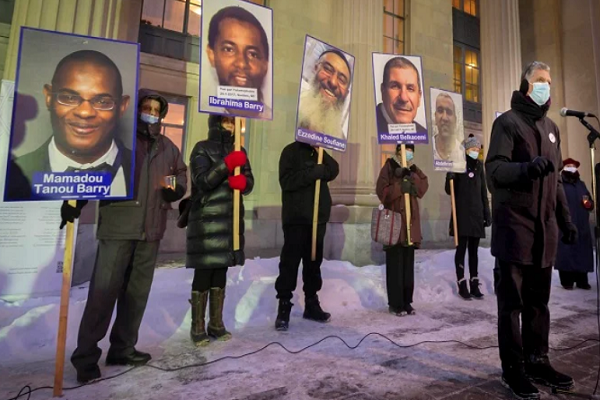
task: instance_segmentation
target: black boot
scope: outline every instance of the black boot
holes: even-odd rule
[[[471,298],[468,287],[467,288],[467,283],[465,278],[463,278],[458,281],[457,282],[458,288],[458,292],[459,296],[466,300],[470,300]]]
[[[196,346],[205,346],[210,343],[209,337],[206,332],[205,325],[206,307],[207,307],[209,292],[207,291],[202,292],[192,291],[190,300],[189,301],[191,305],[192,319],[190,331],[190,337]]]
[[[124,365],[141,366],[147,364],[152,358],[150,354],[138,351],[134,349],[133,353],[126,356],[113,355],[109,353],[106,358],[106,366],[117,365]]]
[[[101,378],[101,373],[99,368],[97,364],[92,365],[86,368],[82,368],[76,369],[77,375],[77,381],[82,384],[89,383],[100,378]]]
[[[502,384],[508,389],[519,399],[539,399],[540,395],[538,389],[532,385],[525,373],[523,364],[519,364],[508,368],[502,368],[504,369],[501,380]]]
[[[275,324],[275,329],[278,331],[287,331],[289,327],[289,321],[290,317],[291,309],[293,305],[289,300],[280,300],[279,303],[278,312]]]
[[[525,371],[530,380],[546,386],[565,390],[569,390],[574,387],[574,382],[572,378],[555,370],[550,363],[547,355],[542,356],[530,356],[526,358],[525,367]]]
[[[481,292],[479,288],[480,284],[478,277],[472,277],[470,280],[470,295],[475,298],[478,299],[483,299],[484,295]]]
[[[231,339],[231,333],[227,331],[224,325],[222,316],[225,297],[225,288],[210,288],[209,303],[209,309],[210,319],[207,328],[207,333],[208,335],[221,341],[225,341]]]
[[[305,310],[303,316],[306,319],[324,323],[329,321],[331,317],[331,314],[324,311],[322,309],[319,302],[318,296],[314,296],[309,298],[306,298],[305,303]]]

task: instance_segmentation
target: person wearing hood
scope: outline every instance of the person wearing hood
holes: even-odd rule
[[[395,156],[388,159],[381,170],[376,185],[376,193],[383,206],[387,209],[400,213],[402,217],[402,221],[399,242],[394,245],[384,247],[386,255],[386,284],[388,297],[389,313],[399,316],[414,315],[417,311],[412,307],[414,287],[414,261],[415,249],[420,247],[422,240],[421,225],[418,199],[422,198],[428,190],[428,178],[417,166],[414,162],[415,145],[407,143],[406,150],[407,169],[402,167],[401,156],[401,145],[397,145]],[[411,218],[410,225],[411,245],[408,244],[408,232],[406,223],[405,194],[410,194],[410,210]]]
[[[470,301],[471,297],[482,300],[483,296],[479,288],[480,284],[478,276],[478,250],[480,239],[485,237],[485,228],[491,226],[491,218],[483,164],[478,158],[481,148],[481,143],[471,133],[463,145],[467,154],[466,161],[466,173],[448,173],[446,177],[445,190],[447,194],[451,195],[450,180],[454,180],[454,187],[458,236],[458,245],[455,256],[455,266],[459,294],[462,298]],[[468,287],[465,277],[465,255],[468,249],[469,259],[469,270],[470,278]],[[451,237],[455,236],[453,220],[451,215],[449,231]]]
[[[551,289],[552,267],[555,261],[560,229],[563,243],[572,244],[577,243],[577,228],[572,222],[559,168],[562,161],[560,132],[556,124],[546,116],[550,103],[551,76],[549,66],[541,62],[533,62],[523,71],[520,89],[512,94],[511,109],[494,120],[486,163],[486,175],[492,195],[493,217],[491,253],[496,258],[499,268],[496,284],[498,311],[498,332],[499,350],[502,367],[502,382],[519,398],[536,399],[540,397],[538,389],[530,381],[567,390],[573,386],[573,379],[555,370],[548,359],[550,318],[548,303]],[[521,330],[519,316],[522,322]]]
[[[160,243],[166,228],[167,212],[171,207],[171,203],[182,198],[186,192],[187,179],[186,168],[179,150],[167,137],[161,134],[162,122],[168,111],[168,102],[159,94],[142,89],[139,93],[137,130],[134,166],[134,195],[132,200],[99,202],[97,232],[98,250],[85,308],[78,333],[77,346],[70,360],[77,371],[77,380],[82,383],[101,378],[98,362],[102,352],[97,343],[104,338],[108,330],[114,309],[117,304],[117,312],[110,336],[110,347],[106,359],[106,365],[144,365],[151,359],[151,355],[135,349],[139,330],[149,296]],[[77,201],[77,207],[71,207],[66,201],[61,208],[62,227],[79,216],[86,201]]]
[[[227,271],[230,266],[243,266],[245,262],[244,247],[244,212],[243,199],[240,195],[239,250],[234,251],[233,244],[234,190],[239,190],[242,195],[250,194],[254,185],[254,178],[244,147],[239,151],[234,151],[234,117],[211,114],[208,120],[209,131],[207,140],[200,141],[194,146],[190,158],[191,180],[192,184],[191,205],[187,226],[186,267],[194,269],[190,302],[192,314],[192,320],[190,333],[191,339],[198,347],[208,344],[210,336],[220,341],[231,339],[231,334],[227,331],[223,321],[223,311],[226,289]],[[209,310],[209,323],[205,324],[207,303]],[[240,175],[233,175],[237,167],[241,168]]]
[[[594,271],[593,240],[589,223],[590,213],[594,208],[594,202],[585,184],[580,178],[578,170],[580,162],[571,158],[563,160],[562,180],[571,216],[579,233],[577,242],[571,245],[559,242],[555,267],[559,274],[561,285],[568,290],[572,290],[575,283],[578,288],[587,290],[591,289],[587,274]]]

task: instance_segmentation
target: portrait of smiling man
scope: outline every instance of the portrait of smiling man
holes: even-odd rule
[[[314,77],[310,82],[302,81],[301,90],[298,108],[298,127],[324,134],[337,138],[344,139],[345,137],[343,130],[345,111],[345,103],[350,91],[352,73],[349,62],[341,51],[334,49],[328,49],[321,53],[314,67]]]
[[[203,108],[207,111],[244,117],[263,119],[272,119],[272,109],[267,105],[263,89],[269,68],[270,56],[269,38],[265,29],[257,17],[245,8],[237,6],[230,6],[218,10],[212,17],[208,25],[206,55],[210,66],[214,69],[218,82],[215,92],[202,95]],[[251,98],[246,95],[236,100],[250,100],[260,104],[260,106],[246,107],[231,106],[225,105],[216,107],[209,101],[209,97],[218,96],[218,87],[226,87],[255,89],[257,97]]]
[[[130,184],[132,153],[121,141],[118,133],[119,122],[129,107],[131,97],[123,94],[123,84],[121,74],[115,63],[103,53],[93,50],[80,50],[65,56],[56,66],[51,81],[43,86],[45,105],[50,115],[52,135],[42,146],[32,152],[17,157],[15,161],[32,185],[35,172],[109,172],[112,178],[109,197],[127,197]]]
[[[377,105],[376,109],[377,127],[379,133],[389,133],[389,124],[415,124],[416,133],[422,133],[428,131],[425,127],[415,121],[419,107],[421,106],[422,90],[420,76],[419,72],[415,65],[408,59],[404,57],[394,57],[387,61],[383,70],[383,80],[380,86],[381,96],[382,102]]]

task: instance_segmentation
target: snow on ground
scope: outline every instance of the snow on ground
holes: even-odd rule
[[[276,332],[273,328],[277,307],[274,285],[278,269],[278,259],[250,259],[244,268],[230,268],[224,321],[235,337],[229,342],[215,342],[205,348],[195,348],[189,340],[190,312],[188,301],[193,271],[182,268],[157,269],[137,348],[153,354],[152,366],[174,368],[252,352],[275,340],[294,352],[330,335],[338,335],[353,347],[367,333],[378,332],[403,345],[429,340],[460,340],[476,346],[496,346],[496,308],[492,276],[493,260],[488,249],[480,249],[480,275],[485,300],[464,301],[457,296],[453,263],[454,251],[424,250],[416,253],[415,316],[397,317],[387,313],[384,266],[355,267],[346,262],[326,261],[323,265],[324,286],[320,296],[323,307],[334,315],[329,325],[302,320],[303,302],[300,277],[289,332]],[[497,349],[473,350],[459,344],[426,344],[409,348],[398,348],[381,336],[368,336],[356,350],[348,349],[341,341],[331,338],[299,354],[291,355],[278,346],[271,346],[262,352],[239,359],[227,359],[210,365],[169,372],[143,367],[116,378],[65,392],[65,399],[210,399],[231,400],[326,399],[503,399],[508,394],[497,381],[500,372]],[[0,400],[15,396],[23,385],[52,386],[59,297],[45,297],[0,304]],[[555,271],[551,301],[552,320],[551,347],[575,346],[581,339],[597,337],[596,306],[596,289],[567,291],[561,288]],[[590,393],[591,377],[597,366],[597,344],[589,342],[576,349],[554,353],[555,364],[576,374],[581,390]],[[69,315],[65,387],[77,386],[75,371],[67,360],[75,346],[77,331],[87,294],[85,286],[72,289]],[[122,367],[106,367],[101,359],[102,376],[111,377],[127,369]],[[31,400],[52,398],[50,389],[32,393]],[[109,342],[106,338],[100,345],[106,351]]]

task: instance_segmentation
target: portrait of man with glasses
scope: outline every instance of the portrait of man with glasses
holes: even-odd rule
[[[119,122],[130,106],[130,96],[123,93],[123,85],[121,73],[117,66],[106,54],[93,50],[79,50],[68,55],[59,61],[54,71],[51,81],[43,86],[45,105],[50,115],[52,136],[35,150],[16,158],[15,162],[32,185],[35,173],[60,172],[101,172],[110,173],[111,179],[110,191],[106,197],[125,197],[129,195],[132,159],[132,151],[123,144],[119,130]]]

